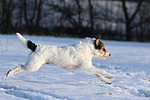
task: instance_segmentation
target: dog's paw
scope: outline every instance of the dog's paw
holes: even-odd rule
[[[112,74],[108,74],[106,78],[110,79],[114,77],[114,75]]]
[[[110,84],[109,85],[113,83],[111,81],[107,81],[106,84]]]
[[[11,71],[13,70],[9,70],[6,75],[6,77],[12,76],[12,75]]]

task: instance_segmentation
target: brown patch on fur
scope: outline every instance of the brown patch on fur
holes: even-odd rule
[[[102,45],[101,49],[98,50],[98,52],[99,52],[104,55],[105,55],[107,51],[105,45],[103,43],[103,47]]]
[[[95,49],[100,49],[105,45],[97,38],[94,43],[95,47]]]
[[[105,45],[98,39],[100,38],[97,38],[94,43],[95,47],[96,50],[97,48],[100,53],[105,55],[107,50],[106,49]]]
[[[7,78],[8,76],[8,75],[11,70],[9,70],[6,75]]]

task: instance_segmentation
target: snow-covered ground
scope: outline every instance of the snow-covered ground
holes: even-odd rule
[[[36,72],[23,72],[7,78],[5,76],[8,70],[9,70],[21,63],[23,64],[26,63],[30,50],[26,49],[20,42],[15,35],[0,35],[0,100],[59,100],[150,100],[150,43],[126,42],[114,41],[110,41],[102,40],[105,45],[107,49],[111,54],[112,56],[105,60],[94,58],[92,60],[94,66],[100,69],[104,69],[110,73],[114,74],[114,78],[110,80],[114,82],[110,85],[106,84],[103,82],[99,81],[97,77],[93,75],[85,73],[83,70],[69,71],[66,70],[53,65],[45,65]],[[44,44],[55,45],[60,46],[74,43],[83,39],[67,38],[46,37],[34,36],[29,36],[25,35],[25,38],[31,39],[34,42],[38,44]]]

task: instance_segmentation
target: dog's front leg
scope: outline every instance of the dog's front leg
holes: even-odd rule
[[[95,74],[99,79],[107,84],[111,84],[112,82],[107,80],[102,76],[98,74]]]
[[[114,75],[109,73],[104,70],[98,69],[96,69],[96,73],[99,74],[103,74],[101,75],[107,76],[105,77],[111,79]]]
[[[104,75],[108,77],[111,77],[112,79],[113,75],[109,73],[108,73],[104,70],[97,69],[93,66],[92,65],[90,66],[86,66],[85,68],[85,66],[81,68],[83,69],[88,73],[95,74],[99,79],[107,84],[111,84],[112,82],[107,80],[102,76],[100,74]]]

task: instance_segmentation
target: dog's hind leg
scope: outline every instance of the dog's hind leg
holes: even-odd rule
[[[41,63],[29,61],[30,62],[28,62],[24,65],[20,64],[16,67],[15,68],[8,71],[6,75],[6,77],[12,76],[13,75],[17,73],[19,73],[23,71],[27,71],[32,72],[36,71],[44,64],[42,63]]]
[[[24,71],[23,66],[24,65],[19,64],[19,65],[15,67],[15,68],[8,71],[6,75],[6,77],[8,77],[20,72]]]

